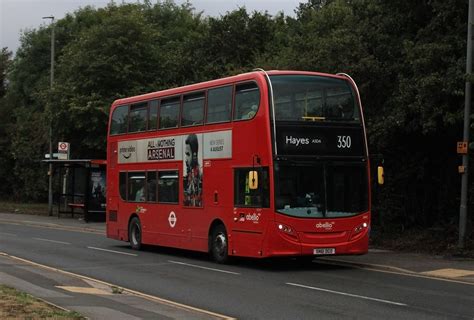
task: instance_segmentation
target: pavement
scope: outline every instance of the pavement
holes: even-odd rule
[[[118,287],[112,284],[43,265],[4,253],[0,251],[0,283],[27,293],[53,306],[66,311],[75,311],[89,319],[99,320],[172,319],[232,319],[227,316],[178,303],[125,288]],[[80,218],[64,218],[18,214],[0,213],[0,223],[28,225],[49,228],[93,233],[105,235],[105,222],[86,222]],[[7,317],[0,309],[0,319]]]
[[[167,318],[176,319],[225,319],[225,316],[186,306],[126,289],[114,287],[113,285],[97,280],[75,275],[67,272],[40,265],[15,257],[0,252],[0,283],[12,286],[67,310],[73,310],[93,319],[147,319]],[[316,261],[320,263],[347,265],[353,267],[408,275],[416,277],[424,277],[459,282],[474,285],[474,259],[436,256],[423,254],[406,253],[370,248],[368,254],[360,256],[349,256],[319,257]],[[105,222],[85,222],[82,218],[40,216],[8,213],[0,213],[0,223],[19,224],[66,230],[96,233],[105,235]]]

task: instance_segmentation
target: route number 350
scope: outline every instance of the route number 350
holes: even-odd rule
[[[351,137],[349,136],[337,136],[337,148],[342,149],[351,148]]]

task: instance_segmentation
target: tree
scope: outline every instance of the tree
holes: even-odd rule
[[[201,13],[195,13],[193,8],[188,1],[180,6],[175,5],[173,1],[165,1],[150,7],[145,13],[146,19],[152,29],[156,31],[158,35],[154,45],[154,58],[158,63],[153,66],[156,80],[152,90],[163,89],[197,82],[209,79],[209,75],[206,71],[206,49],[209,44],[206,40],[209,32],[209,28],[206,20],[202,18]]]
[[[9,116],[8,125],[13,130],[7,130],[6,136],[9,141],[9,148],[12,161],[8,169],[8,175],[11,179],[7,196],[30,201],[46,199],[46,167],[42,166],[40,161],[48,147],[48,124],[46,92],[50,90],[49,80],[50,62],[50,32],[48,28],[43,27],[38,30],[26,31],[21,38],[21,44],[11,65],[11,70],[8,75],[9,82],[8,91],[5,98]]]
[[[11,172],[13,164],[11,153],[10,142],[8,138],[8,134],[12,129],[11,123],[12,123],[11,111],[8,104],[5,96],[8,89],[8,84],[7,75],[11,65],[11,59],[12,53],[6,48],[2,48],[0,55],[0,155],[1,153],[0,162],[0,177],[2,177],[2,182],[0,185],[0,194],[6,194],[10,192],[9,188],[12,184],[12,177]]]
[[[96,11],[76,12],[78,18],[84,15],[94,15],[96,23],[86,27],[78,33],[76,40],[66,44],[59,59],[58,76],[58,84],[52,98],[54,102],[54,117],[59,136],[63,136],[71,141],[75,156],[84,155],[99,157],[105,157],[105,142],[109,107],[114,100],[121,97],[145,93],[198,80],[199,68],[193,68],[193,64],[199,65],[195,55],[201,24],[199,16],[194,16],[188,6],[179,7],[167,2],[153,6],[147,5],[130,4],[118,6],[110,4],[105,8]]]
[[[397,173],[397,181],[394,181],[394,190],[390,198],[399,199],[395,205],[391,200],[391,205],[402,210],[390,213],[394,218],[403,217],[402,226],[429,227],[440,224],[456,224],[459,205],[458,195],[460,182],[457,172],[458,158],[455,152],[455,144],[462,132],[463,88],[463,75],[465,56],[465,39],[467,3],[455,0],[423,2],[412,8],[385,6],[389,11],[403,22],[406,35],[400,41],[400,52],[403,62],[397,62],[400,71],[397,75],[393,90],[383,110],[384,119],[379,119],[379,148],[385,150],[392,164],[390,169]],[[389,212],[390,208],[383,208]]]
[[[259,56],[263,54],[272,41],[274,34],[274,23],[271,18],[267,13],[263,13],[255,12],[250,16],[244,7],[230,12],[219,18],[209,18],[209,34],[207,39],[205,40],[208,45],[206,52],[206,58],[205,62],[208,67],[208,73],[214,78],[222,76],[251,70],[256,67],[256,62]]]
[[[58,60],[57,84],[50,97],[53,110],[53,121],[57,136],[71,142],[73,157],[105,157],[105,138],[109,107],[114,99],[128,95],[142,93],[154,82],[152,66],[157,64],[153,57],[153,43],[155,34],[145,22],[139,6],[133,5],[125,5],[117,7],[111,3],[106,9],[100,9],[96,12],[77,12],[78,17],[91,14],[96,15],[100,22],[87,27],[78,32],[76,41],[67,43],[64,47]]]
[[[2,98],[5,96],[7,87],[7,71],[8,71],[11,60],[12,53],[7,49],[9,48],[3,47],[0,53],[0,98]]]
[[[49,89],[50,28],[46,27],[24,33],[20,47],[8,73],[7,94],[2,101],[5,125],[1,129],[16,126],[16,131],[4,129],[8,137],[2,142],[15,157],[14,179],[17,189],[26,189],[25,196],[39,198],[44,187],[44,168],[30,159],[40,159],[47,149],[46,121],[53,117],[54,138],[72,142],[73,157],[104,157],[107,119],[110,104],[117,98],[178,86],[251,70],[256,67],[268,69],[299,69],[333,73],[348,72],[356,81],[361,93],[368,131],[370,153],[384,155],[387,181],[384,189],[377,189],[374,195],[374,220],[378,230],[416,228],[426,228],[438,225],[455,225],[458,209],[459,177],[456,171],[459,159],[455,152],[455,142],[461,139],[467,4],[464,0],[436,0],[411,3],[385,0],[311,0],[301,3],[295,11],[297,17],[286,17],[281,13],[273,17],[264,12],[249,12],[243,7],[218,17],[203,17],[201,13],[196,13],[189,2],[179,6],[170,1],[116,5],[112,3],[102,9],[85,7],[56,22],[56,80],[53,90]],[[32,181],[39,181],[37,190],[29,189]]]
[[[454,146],[461,133],[463,94],[463,65],[465,57],[465,39],[467,3],[459,0],[404,3],[381,0],[351,1],[345,0],[328,1],[309,1],[300,5],[296,12],[298,19],[287,19],[285,24],[280,24],[279,29],[284,34],[274,46],[278,49],[275,55],[266,54],[271,64],[280,68],[311,70],[334,73],[346,72],[352,75],[360,87],[368,129],[370,152],[384,154],[386,167],[387,183],[383,189],[377,191],[378,202],[374,203],[375,223],[381,223],[383,213],[383,227],[388,228],[430,227],[439,223],[455,224],[458,208],[459,177],[456,170],[458,159],[454,152]]]

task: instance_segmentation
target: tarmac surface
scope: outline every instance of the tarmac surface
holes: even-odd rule
[[[0,245],[0,283],[16,288],[66,310],[73,310],[93,319],[139,319],[143,318],[154,319],[225,319],[225,316],[198,309],[117,287],[101,281],[80,276],[50,267],[44,266],[3,253]],[[414,276],[443,279],[462,282],[474,285],[474,259],[434,256],[422,254],[404,253],[375,249],[370,249],[367,255],[355,256],[319,257],[318,262],[342,265],[347,265],[357,268],[382,270],[388,272],[407,274]],[[0,223],[28,225],[65,230],[88,232],[105,235],[105,222],[85,222],[80,218],[39,216],[22,214],[0,213]]]

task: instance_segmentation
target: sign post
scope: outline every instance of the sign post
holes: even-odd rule
[[[458,249],[464,249],[466,237],[467,214],[468,194],[468,179],[469,171],[468,164],[469,156],[467,148],[469,143],[471,96],[471,80],[466,76],[465,89],[464,123],[463,136],[463,140],[459,146],[458,144],[458,150],[461,149],[462,159],[461,188],[461,196],[459,222],[459,234]],[[468,15],[468,19],[467,44],[466,75],[471,75],[472,71],[472,42],[473,44],[472,32],[474,21],[474,0],[469,0]]]

